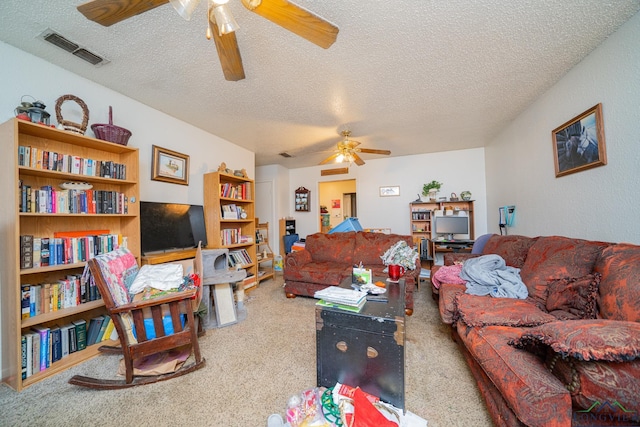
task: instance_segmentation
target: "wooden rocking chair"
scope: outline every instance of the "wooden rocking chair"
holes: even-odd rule
[[[201,356],[196,326],[193,313],[199,303],[197,289],[175,292],[145,300],[129,301],[128,287],[137,273],[138,267],[134,256],[126,249],[119,249],[89,260],[88,266],[119,336],[120,347],[102,346],[98,350],[106,353],[119,354],[124,356],[125,378],[121,380],[101,379],[77,375],[68,380],[72,384],[97,389],[119,389],[166,380],[192,372],[205,366],[205,359]],[[187,365],[185,364],[173,372],[155,375],[134,375],[135,362],[147,357],[187,346],[193,351],[195,361]],[[152,319],[155,334],[149,334],[145,326],[145,318],[148,322]],[[165,328],[173,327],[173,333],[168,334]],[[147,335],[156,335],[151,339]]]

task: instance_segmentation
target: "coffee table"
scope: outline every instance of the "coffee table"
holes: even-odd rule
[[[404,411],[404,376],[405,342],[404,279],[400,279],[399,283],[387,283],[388,302],[367,301],[361,311],[357,313],[330,307],[316,306],[316,314],[317,386],[333,387],[337,382],[361,389]],[[342,282],[341,287],[351,287],[351,277]],[[386,278],[374,278],[373,281],[384,280]]]

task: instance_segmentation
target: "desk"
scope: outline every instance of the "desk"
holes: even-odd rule
[[[433,244],[433,254],[442,253],[471,253],[475,240],[465,240],[443,241],[436,240],[432,242]]]

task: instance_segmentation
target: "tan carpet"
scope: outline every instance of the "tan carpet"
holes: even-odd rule
[[[264,427],[269,413],[283,414],[286,401],[291,395],[316,385],[315,333],[315,300],[310,298],[285,299],[280,275],[276,280],[266,281],[248,294],[245,304],[248,314],[247,318],[238,324],[211,330],[199,341],[208,366],[194,373],[168,381],[116,391],[96,391],[69,385],[66,381],[75,374],[114,379],[119,357],[102,355],[17,393],[5,386],[0,387],[0,426],[164,426],[190,425],[201,426]],[[491,421],[471,375],[446,327],[439,321],[436,304],[432,301],[428,287],[423,285],[416,296],[414,315],[406,319],[406,408],[428,420],[428,427],[469,426],[492,426]]]

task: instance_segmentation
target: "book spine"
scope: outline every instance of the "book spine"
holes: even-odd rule
[[[40,372],[40,336],[38,332],[34,332],[30,335],[32,335],[32,373]]]
[[[50,340],[49,332],[50,332],[49,328],[43,327],[34,328],[39,335],[40,341],[40,362],[39,360],[40,367],[39,371],[44,371],[50,366],[49,357],[49,338]]]
[[[21,376],[22,380],[26,379],[27,377],[27,339],[25,334],[21,335]]]
[[[30,304],[30,297],[31,285],[27,284],[23,284],[21,287],[21,319],[29,319],[31,311]]]
[[[87,326],[85,320],[81,320],[73,322],[76,327],[76,331],[77,349],[79,351],[85,349],[87,345]]]
[[[51,328],[50,334],[51,344],[51,363],[61,360],[62,356],[61,331],[59,327]]]
[[[33,375],[33,338],[34,334],[30,333],[25,334],[26,338],[26,358],[27,356],[26,365],[26,376],[27,378]]]
[[[33,268],[33,235],[20,235],[20,269],[28,269]]]

